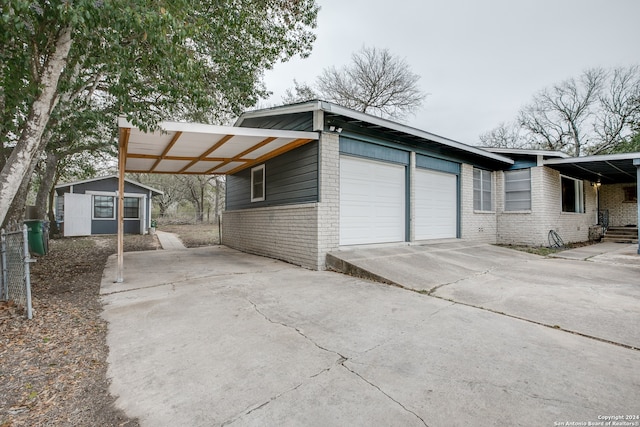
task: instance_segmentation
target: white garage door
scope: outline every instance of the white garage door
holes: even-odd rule
[[[415,180],[415,239],[419,240],[457,237],[457,177],[453,174],[445,173],[422,169],[416,169]]]
[[[405,166],[401,165],[346,156],[341,156],[340,163],[340,245],[347,245],[405,241]]]

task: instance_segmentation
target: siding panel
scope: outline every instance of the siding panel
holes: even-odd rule
[[[233,175],[227,177],[226,209],[231,210],[316,202],[318,201],[318,143],[315,141],[270,160],[265,163],[265,201],[251,203],[250,198],[250,168]]]

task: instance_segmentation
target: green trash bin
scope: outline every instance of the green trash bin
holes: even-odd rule
[[[46,255],[47,251],[47,241],[48,236],[45,236],[45,220],[29,220],[24,222],[27,226],[28,232],[28,237],[29,249],[32,253],[40,255]]]

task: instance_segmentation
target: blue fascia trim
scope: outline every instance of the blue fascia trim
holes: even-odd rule
[[[343,133],[339,136],[348,138],[391,148],[409,153],[413,151],[417,154],[426,155],[426,156],[440,159],[460,163],[464,162],[456,157],[445,155],[421,148],[387,140],[374,138],[359,134],[343,131]],[[466,160],[465,163],[469,163]]]
[[[341,136],[339,139],[339,147],[340,153],[352,155],[360,157],[396,163],[405,165],[409,165],[410,152],[393,147],[352,138]]]

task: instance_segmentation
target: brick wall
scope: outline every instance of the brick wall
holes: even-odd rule
[[[600,188],[600,210],[609,210],[609,226],[624,226],[633,224],[638,225],[638,217],[637,202],[624,202],[624,188],[634,186],[633,182],[628,184],[618,184],[602,185]]]
[[[340,167],[339,144],[339,135],[332,133],[322,133],[319,146],[319,167],[320,197],[318,208],[316,265],[315,269],[324,270],[326,263],[326,253],[338,249],[339,245],[340,225]]]
[[[554,230],[558,233],[565,243],[585,241],[589,239],[589,227],[596,223],[596,196],[595,187],[592,187],[588,181],[583,181],[583,186],[585,202],[585,213],[568,213],[562,212],[561,194],[561,180],[559,172],[546,167],[532,167],[531,172],[532,202],[531,211],[519,212],[504,212],[504,173],[498,172],[498,179],[501,183],[500,201],[498,209],[497,221],[498,225],[497,242],[505,244],[524,244],[538,246],[549,246],[548,237],[549,230]]]
[[[473,166],[466,164],[462,164],[460,177],[461,187],[461,211],[460,215],[461,221],[461,237],[465,239],[469,239],[480,242],[495,244],[497,232],[496,203],[496,195],[498,194],[496,186],[496,173],[492,173],[492,211],[488,212],[478,211],[474,211],[473,176]]]
[[[327,252],[337,249],[339,244],[339,143],[337,134],[322,133],[319,145],[319,168],[320,192],[319,202],[313,203],[224,211],[222,218],[222,244],[246,252],[279,259],[314,270],[325,270],[325,260]]]
[[[317,233],[318,203],[313,203],[306,204],[258,208],[223,212],[222,220],[222,243],[227,246],[245,252],[279,259],[308,268],[317,269]]]

